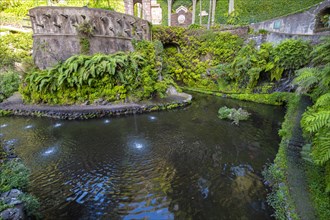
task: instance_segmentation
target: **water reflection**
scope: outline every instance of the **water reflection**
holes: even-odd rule
[[[52,127],[57,128],[62,126],[62,124],[61,123],[57,123]]]
[[[0,124],[0,128],[4,128],[8,126],[8,124],[2,124],[1,126]]]
[[[28,129],[30,129],[34,127],[33,125],[27,125],[23,128]]]
[[[45,149],[47,150],[44,150],[41,154],[46,157],[54,154],[58,151],[59,146],[58,145],[54,145],[56,146],[52,146]]]
[[[110,119],[103,119],[83,121],[66,121],[64,127],[61,123],[45,118],[36,118],[0,117],[1,126],[5,124],[16,125],[0,131],[8,141],[3,143],[8,146],[14,146],[17,153],[32,171],[30,191],[41,199],[42,213],[48,219],[138,219],[146,218],[159,219],[270,219],[270,211],[265,202],[265,189],[262,184],[260,174],[264,164],[271,161],[275,156],[279,139],[277,135],[278,121],[282,121],[283,111],[279,108],[261,105],[254,105],[202,95],[189,108],[173,111],[154,113],[150,115],[137,115]],[[239,128],[217,118],[217,110],[224,105],[237,108],[241,106],[253,113],[249,121],[240,123]],[[28,125],[33,125],[34,129],[14,129]]]

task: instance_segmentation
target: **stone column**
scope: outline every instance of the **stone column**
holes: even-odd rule
[[[193,4],[192,20],[192,24],[195,24],[195,19],[196,15],[195,17],[196,11],[196,6],[197,0],[192,0]]]
[[[142,7],[143,13],[142,11],[143,17],[143,19],[148,20],[150,22],[152,22],[151,13],[151,0],[142,0]]]
[[[168,4],[168,26],[171,26],[171,16],[172,4],[172,0],[167,0]]]
[[[229,0],[229,5],[228,14],[231,14],[234,10],[234,0]]]
[[[216,1],[218,0],[213,0],[212,5],[212,14],[211,25],[213,26],[215,24],[215,20],[216,6]]]
[[[125,13],[130,15],[134,15],[134,7],[133,0],[124,0],[125,8]]]

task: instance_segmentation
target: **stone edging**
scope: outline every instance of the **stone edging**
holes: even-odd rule
[[[169,102],[165,103],[157,103],[123,104],[101,105],[85,105],[61,106],[31,105],[27,105],[20,103],[11,102],[10,99],[0,104],[0,115],[34,116],[41,117],[48,117],[52,118],[72,120],[77,119],[85,119],[105,117],[114,117],[118,116],[135,114],[139,114],[163,110],[167,110],[182,107],[184,107],[192,103],[191,102],[192,96],[188,94],[184,93],[178,93],[168,96],[170,97],[175,97],[176,101]]]

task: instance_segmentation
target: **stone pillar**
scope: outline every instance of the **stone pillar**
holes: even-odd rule
[[[125,13],[130,15],[134,15],[134,5],[133,0],[124,0],[125,8]]]
[[[195,24],[195,20],[196,14],[195,16],[196,12],[196,6],[197,0],[191,0],[193,1],[193,5],[192,20],[192,24]]]
[[[152,22],[151,13],[151,0],[142,0],[142,7],[143,13],[142,11],[143,17],[143,19],[148,20],[150,22]]]
[[[171,26],[171,18],[172,12],[171,14],[172,8],[172,0],[168,0],[167,3],[168,1],[168,26]]]
[[[231,14],[234,10],[234,0],[229,0],[229,5],[228,14]]]

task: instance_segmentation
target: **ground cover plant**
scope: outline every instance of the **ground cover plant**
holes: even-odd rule
[[[157,61],[157,54],[156,49],[159,44],[150,42],[143,41],[136,44],[136,52],[127,53],[121,52],[112,55],[96,54],[91,56],[87,55],[76,55],[48,70],[42,71],[35,71],[27,74],[20,90],[24,97],[25,101],[35,103],[62,104],[67,104],[82,103],[88,101],[92,102],[99,99],[107,101],[117,101],[121,100],[132,101],[138,101],[144,99],[148,99],[157,96],[163,98],[169,85],[176,85],[173,81],[159,71],[161,63]]]

